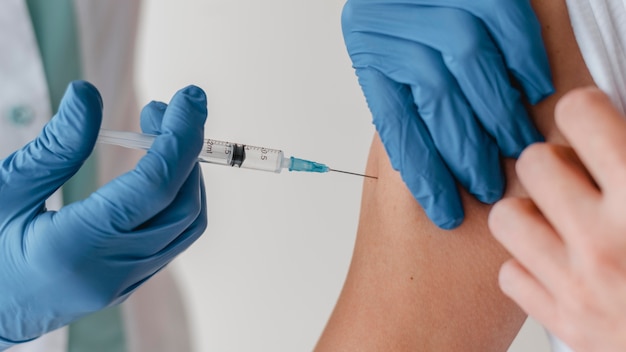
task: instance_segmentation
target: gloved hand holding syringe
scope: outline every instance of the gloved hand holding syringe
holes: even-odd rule
[[[203,148],[198,158],[200,162],[251,169],[268,171],[280,173],[284,167],[291,171],[295,171],[325,173],[331,171],[377,179],[377,177],[339,170],[333,169],[323,164],[293,157],[285,157],[284,152],[280,150],[221,141],[205,139]],[[116,131],[101,129],[98,136],[98,142],[136,149],[149,150],[156,136],[153,135],[122,131]]]

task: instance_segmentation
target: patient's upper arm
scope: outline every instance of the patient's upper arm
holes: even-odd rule
[[[318,346],[319,350],[401,351],[504,351],[526,317],[514,304],[503,296],[497,287],[497,269],[507,257],[505,251],[492,239],[487,230],[486,219],[489,207],[465,195],[466,221],[457,229],[450,231],[441,230],[430,222],[421,208],[401,181],[398,173],[392,169],[379,139],[374,138],[366,173],[379,176],[379,180],[365,180],[358,234],[349,275],[333,316]]]
[[[525,318],[524,314],[502,294],[497,285],[497,271],[508,255],[491,236],[487,227],[487,217],[490,207],[479,202],[462,191],[466,219],[460,227],[451,231],[441,230],[431,223],[390,164],[380,141],[376,136],[371,147],[366,174],[378,175],[378,180],[365,180],[358,232],[352,261],[346,282],[334,312],[317,346],[317,350],[347,351],[505,351],[517,333]],[[571,89],[593,83],[583,62],[570,27],[564,0],[536,0],[533,4],[544,27],[544,37],[551,62],[557,94],[531,110],[534,119],[543,134],[552,141],[561,139],[553,123],[553,108],[559,97]],[[507,194],[524,194],[514,175],[512,159],[505,162],[508,186]]]

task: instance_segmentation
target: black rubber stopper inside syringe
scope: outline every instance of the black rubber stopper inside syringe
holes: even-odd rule
[[[238,144],[234,144],[233,147],[233,158],[232,158],[230,166],[234,166],[241,167],[242,164],[245,159],[245,145]]]

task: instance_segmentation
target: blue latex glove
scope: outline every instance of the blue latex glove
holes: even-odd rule
[[[73,82],[66,92],[57,115],[47,124],[39,137],[1,162],[0,169],[0,339],[0,350],[18,342],[32,339],[95,311],[121,302],[139,286],[195,241],[206,228],[205,196],[201,170],[196,160],[203,143],[203,127],[207,114],[205,94],[201,89],[191,86],[179,91],[168,105],[153,102],[143,109],[141,122],[144,133],[159,134],[151,148],[133,170],[115,179],[84,200],[67,205],[57,212],[46,211],[44,201],[76,172],[91,152],[98,134],[102,113],[101,97],[95,87],[85,82]]]
[[[553,92],[548,62],[541,35],[541,28],[528,0],[349,0],[343,9],[342,22],[345,42],[380,136],[394,169],[399,170],[405,183],[432,221],[444,229],[456,228],[462,222],[464,215],[455,179],[482,202],[493,203],[502,197],[505,184],[499,156],[517,157],[527,145],[543,140],[526,113],[520,94],[511,81],[510,74],[518,81],[531,103],[536,103]]]

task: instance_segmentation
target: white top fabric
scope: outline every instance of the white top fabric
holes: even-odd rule
[[[553,335],[552,336],[549,332],[548,334],[550,343],[553,352],[574,352],[574,351]]]
[[[2,80],[0,87],[0,159],[4,158],[18,148],[24,145],[34,138],[48,121],[51,115],[49,98],[43,66],[26,4],[23,0],[4,0],[0,14],[0,47],[5,49],[10,55],[0,55],[0,76]],[[63,328],[48,334],[44,338],[10,348],[10,352],[31,352],[38,351],[65,352],[67,343],[67,328]],[[47,201],[47,207],[52,210],[59,209],[62,200],[58,191],[52,198]]]
[[[104,101],[103,126],[113,129],[139,130],[139,112],[134,91],[134,62],[135,40],[140,9],[140,1],[115,0],[74,0],[84,77],[99,89]],[[43,66],[25,0],[2,0],[0,7],[0,45],[2,53],[0,59],[0,160],[37,136],[42,128],[52,115]],[[185,315],[182,296],[170,271],[166,268],[154,276],[142,286],[122,305],[128,352],[140,352],[191,351],[189,330]],[[101,184],[131,168],[140,155],[127,151],[113,155],[116,150],[111,148],[97,148]],[[10,348],[9,352],[67,352],[67,328],[57,330],[31,342]],[[47,202],[48,209],[58,209],[62,201],[58,194],[52,203]]]
[[[586,64],[596,84],[611,97],[613,103],[621,109],[622,113],[626,113],[626,0],[566,0],[573,29]]]

